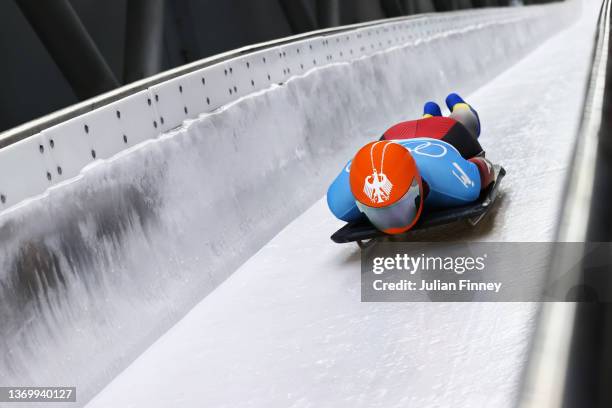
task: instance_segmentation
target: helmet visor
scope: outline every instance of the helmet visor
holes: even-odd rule
[[[381,231],[392,234],[404,232],[411,228],[416,222],[421,212],[422,201],[420,184],[418,178],[414,177],[410,187],[401,199],[389,206],[376,208],[365,205],[357,200],[357,206],[367,217],[372,224]]]

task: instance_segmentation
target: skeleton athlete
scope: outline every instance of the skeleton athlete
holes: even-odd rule
[[[336,217],[347,222],[353,221],[365,215],[375,227],[387,233],[394,234],[405,232],[414,226],[418,220],[424,205],[430,207],[450,207],[463,205],[478,199],[481,191],[494,181],[493,165],[484,157],[484,151],[477,140],[480,134],[480,122],[477,112],[457,94],[451,94],[445,99],[450,112],[449,117],[443,117],[439,106],[433,102],[426,102],[422,119],[403,122],[389,128],[380,139],[362,147],[329,187],[327,198],[329,208]]]

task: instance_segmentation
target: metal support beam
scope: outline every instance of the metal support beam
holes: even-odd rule
[[[473,6],[471,0],[458,0],[457,3],[457,8],[460,9],[465,9],[472,8]]]
[[[176,35],[175,41],[178,46],[173,52],[169,52],[167,56],[169,63],[173,66],[189,63],[203,57],[203,47],[199,44],[198,37],[196,30],[196,25],[199,21],[195,16],[191,2],[188,0],[173,0],[165,4],[166,16],[166,20],[168,23],[172,22],[173,26],[168,28],[165,34],[169,36]]]
[[[493,7],[508,6],[510,2],[510,0],[472,0],[472,3],[473,7]],[[550,0],[545,0],[546,2],[550,2]]]
[[[128,83],[160,72],[162,67],[162,50],[164,15],[164,0],[128,0],[127,5],[126,32],[124,55],[124,82]]]
[[[340,0],[340,24],[343,25],[354,24],[369,21],[383,19],[385,18],[385,13],[380,2],[369,0]]]
[[[406,15],[406,11],[404,10],[402,2],[399,0],[381,0],[381,6],[385,13],[388,18],[397,17],[401,16]]]
[[[340,25],[340,4],[339,0],[317,0],[317,16],[318,24],[320,28],[326,28],[335,27]]]
[[[67,0],[16,0],[17,4],[26,18],[69,83],[79,99],[83,100],[116,88],[120,85],[113,73],[72,7]]]
[[[434,12],[435,8],[432,0],[403,0],[404,9],[408,15],[414,14],[418,14]]]
[[[454,2],[453,0],[432,0],[436,11],[448,11],[453,10],[453,6]]]
[[[476,0],[473,5],[471,0],[433,0],[435,7],[436,11],[450,11],[468,8],[478,5]],[[489,0],[484,0],[487,1]]]
[[[298,34],[316,30],[318,25],[313,11],[304,0],[280,0],[281,6],[288,20],[290,26],[294,34]]]

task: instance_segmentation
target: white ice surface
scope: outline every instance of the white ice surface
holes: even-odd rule
[[[288,226],[155,343],[89,403],[88,407],[364,407],[505,407],[513,405],[528,350],[537,305],[529,303],[460,304],[456,303],[360,303],[359,252],[355,246],[333,244],[328,236],[341,225],[329,213],[322,199]],[[553,38],[483,88],[469,96],[469,100],[479,111],[483,124],[482,143],[492,160],[502,163],[508,171],[498,209],[475,230],[456,227],[422,233],[421,239],[455,239],[457,232],[468,239],[492,241],[547,241],[553,239],[559,202],[552,198],[560,196],[573,146],[588,69],[598,5],[594,1],[586,4],[581,21]]]

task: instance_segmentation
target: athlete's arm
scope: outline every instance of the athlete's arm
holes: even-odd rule
[[[351,161],[349,161],[329,187],[327,194],[327,201],[330,211],[339,219],[348,222],[353,221],[359,218],[361,214],[355,202],[355,198],[351,190],[349,178]]]

